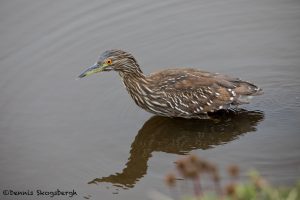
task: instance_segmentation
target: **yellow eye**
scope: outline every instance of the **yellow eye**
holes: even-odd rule
[[[105,64],[110,65],[112,64],[112,60],[110,59],[106,59],[105,62]]]

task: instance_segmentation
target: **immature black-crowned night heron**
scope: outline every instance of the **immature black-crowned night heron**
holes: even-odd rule
[[[103,53],[97,62],[82,73],[79,77],[82,78],[89,75],[100,72],[113,70],[118,72],[121,77],[128,92],[138,106],[153,114],[170,117],[195,118],[208,118],[208,113],[238,105],[248,103],[251,97],[262,94],[262,90],[253,84],[239,79],[216,73],[212,73],[191,68],[171,69],[164,70],[148,75],[144,75],[139,66],[136,60],[130,53],[120,50],[108,50]]]

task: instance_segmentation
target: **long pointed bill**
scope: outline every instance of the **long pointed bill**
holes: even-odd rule
[[[100,64],[95,63],[95,64],[86,69],[83,73],[78,76],[80,78],[82,78],[93,74],[96,73],[103,71],[103,66],[98,65]]]

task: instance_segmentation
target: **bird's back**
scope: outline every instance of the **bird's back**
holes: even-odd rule
[[[189,68],[182,68],[180,69],[169,69],[150,74],[147,78],[151,83],[151,89],[165,96],[164,100],[175,110],[174,115],[178,115],[177,111],[182,113],[182,117],[193,118],[199,115],[225,108],[227,108],[231,105],[237,105],[245,103],[249,103],[249,99],[253,96],[262,94],[262,90],[253,84],[236,78],[216,73],[212,73]]]

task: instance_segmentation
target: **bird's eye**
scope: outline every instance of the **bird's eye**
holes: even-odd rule
[[[110,59],[106,59],[105,62],[107,65],[111,65],[112,64],[112,60]]]

